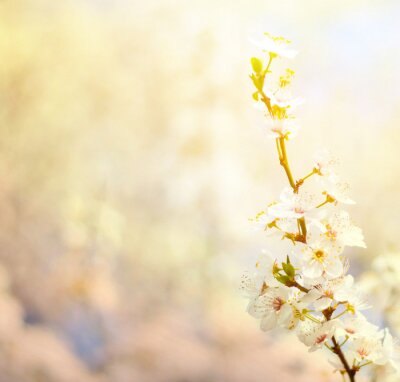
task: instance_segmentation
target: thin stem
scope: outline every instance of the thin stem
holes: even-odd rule
[[[325,201],[315,207],[315,208],[319,208],[327,204],[328,203],[329,203],[328,197]]]
[[[296,192],[296,185],[292,174],[290,168],[288,161],[286,149],[285,142],[284,138],[277,138],[276,141],[277,149],[280,162],[280,163],[284,168],[288,178],[290,184],[294,191]],[[306,237],[306,227],[305,225],[304,218],[302,218],[297,220],[298,224],[299,233],[303,240],[301,241],[304,241]]]
[[[313,170],[308,174],[302,178],[301,179],[303,182],[311,176],[312,176],[317,173],[315,170],[315,168],[313,168]]]
[[[280,162],[284,169],[288,178],[290,185],[295,191],[296,187],[296,186],[289,164],[286,149],[285,143],[285,139],[281,137],[282,138],[278,138],[281,151],[282,155],[281,160]]]
[[[347,310],[344,310],[344,311],[334,317],[332,317],[332,319],[336,319],[347,313]]]
[[[302,178],[301,179],[303,182],[310,177],[315,174],[316,174],[316,170],[314,168],[310,173]]]
[[[349,377],[350,382],[355,382],[355,375],[356,371],[350,367],[345,357],[341,348],[337,342],[335,337],[333,335],[332,339],[333,345],[333,349],[334,353],[338,356],[341,361],[346,372]]]
[[[333,348],[330,346],[329,346],[325,341],[324,346],[332,352],[334,352]]]
[[[346,339],[338,346],[342,347],[349,339],[348,335],[347,337],[346,335]]]
[[[280,146],[279,141],[280,140],[276,139],[277,150],[278,152],[279,159],[281,162],[282,158],[282,154]]]
[[[303,185],[304,181],[312,176],[317,173],[317,170],[314,168],[310,173],[296,181],[296,190],[298,191],[299,187]]]
[[[282,137],[277,139],[277,142],[279,142],[280,151],[281,153],[280,162],[284,169],[288,178],[289,183],[295,193],[299,192],[298,191],[298,187],[297,187],[292,174],[289,163],[287,154],[285,142],[285,138]],[[303,240],[302,241],[306,242],[307,232],[307,230],[305,220],[303,216],[302,218],[298,219],[298,221],[300,228],[300,234]]]
[[[358,366],[358,368],[361,368],[368,365],[372,364],[372,361],[369,361],[365,363]]]
[[[269,61],[265,70],[264,71],[264,77],[269,71],[269,69],[271,64],[274,57],[271,53],[269,56]]]
[[[309,289],[308,289],[298,283],[298,282],[294,280],[289,282],[285,285],[291,287],[295,287],[299,289],[301,291],[305,293],[307,293],[311,290]]]
[[[304,217],[303,217],[298,220],[301,228],[302,234],[303,237],[306,242],[307,232],[306,223]]]
[[[270,100],[262,90],[260,91],[259,91],[262,100],[266,106],[272,118],[273,118],[273,113],[271,104]]]
[[[307,313],[308,314],[303,315],[307,318],[316,323],[321,324],[321,321],[316,318],[313,316]]]

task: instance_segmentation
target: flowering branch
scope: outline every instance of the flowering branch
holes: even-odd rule
[[[336,212],[334,206],[354,203],[347,195],[347,185],[340,181],[335,171],[335,162],[327,150],[321,150],[316,154],[312,171],[296,181],[291,170],[286,149],[286,142],[294,137],[299,129],[291,112],[302,102],[292,97],[288,89],[294,74],[293,70],[287,68],[284,75],[280,76],[275,87],[266,79],[271,70],[272,61],[280,57],[293,58],[296,52],[288,48],[289,41],[281,37],[276,37],[266,34],[263,41],[254,43],[269,56],[265,69],[262,59],[253,57],[251,61],[253,72],[250,77],[256,89],[252,98],[266,107],[268,128],[271,136],[275,139],[279,161],[286,174],[290,187],[283,190],[279,200],[270,204],[252,220],[261,227],[268,236],[272,247],[276,237],[288,244],[286,250],[275,253],[264,252],[257,263],[255,274],[243,276],[242,289],[249,300],[248,313],[261,320],[261,329],[270,330],[277,326],[296,332],[299,339],[312,351],[326,348],[337,357],[340,363],[334,363],[337,370],[353,382],[357,373],[362,367],[372,364],[397,371],[395,359],[397,349],[387,329],[381,330],[368,322],[362,311],[369,307],[355,284],[352,276],[348,274],[348,261],[342,254],[346,246],[366,247],[361,229],[353,224],[348,213],[343,210]],[[317,180],[315,187],[318,192],[306,193],[301,186],[311,177]]]

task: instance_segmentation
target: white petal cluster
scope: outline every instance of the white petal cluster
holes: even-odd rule
[[[312,171],[302,179],[293,180],[288,166],[284,142],[296,135],[298,128],[288,111],[299,103],[288,97],[286,88],[276,91],[264,88],[265,76],[269,69],[270,63],[266,69],[256,68],[258,72],[251,77],[270,114],[268,124],[271,134],[277,141],[278,154],[291,186],[283,189],[279,197],[251,220],[266,233],[271,244],[276,236],[285,242],[288,246],[261,255],[253,272],[244,274],[241,288],[248,300],[248,313],[260,321],[260,328],[265,331],[280,328],[295,332],[299,340],[312,351],[323,349],[340,359],[340,363],[332,362],[341,373],[356,374],[362,367],[373,364],[395,372],[398,368],[398,348],[387,329],[382,330],[370,323],[363,314],[370,306],[360,288],[348,272],[349,262],[344,253],[346,247],[366,247],[362,230],[353,223],[348,212],[343,209],[343,205],[355,204],[348,194],[348,185],[340,180],[336,172],[337,162],[328,150],[320,150],[315,154]],[[275,39],[267,35],[263,42],[255,45],[275,56],[290,57],[294,54],[286,49],[287,41],[281,38]],[[312,189],[305,191],[303,185],[311,177],[316,180]],[[343,362],[344,356],[348,362]]]
[[[263,51],[274,54],[275,55],[281,57],[292,59],[297,55],[297,51],[289,48],[290,41],[282,37],[276,37],[266,33],[261,37],[263,38],[257,40],[255,39],[249,39],[252,43]]]
[[[292,93],[287,90],[279,89],[274,91],[268,90],[266,90],[265,93],[270,99],[271,105],[273,106],[277,106],[281,108],[288,109],[291,111],[304,103],[304,102],[303,98],[293,97]]]
[[[374,305],[379,307],[384,313],[386,322],[398,333],[400,333],[400,257],[399,253],[393,252],[389,252],[374,259],[372,263],[371,269],[366,272],[362,275],[360,280],[363,290],[370,295]]]
[[[298,134],[299,126],[291,119],[267,119],[267,127],[269,131],[269,136],[273,138],[283,138],[288,140],[293,138]]]

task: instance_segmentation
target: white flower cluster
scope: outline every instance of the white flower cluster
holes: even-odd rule
[[[377,257],[372,261],[371,269],[365,272],[361,277],[360,282],[363,290],[370,295],[374,302],[384,314],[385,321],[398,333],[400,333],[400,257],[399,253],[388,253]]]
[[[293,51],[286,52],[287,40],[266,35],[264,41],[256,44],[270,56],[266,66],[259,58],[252,58],[253,73],[250,77],[257,90],[253,95],[254,99],[266,107],[271,136],[275,138],[280,162],[288,178],[290,187],[284,188],[278,200],[270,204],[254,218],[253,222],[265,232],[272,244],[275,236],[286,244],[280,251],[263,252],[256,265],[254,272],[246,273],[243,277],[241,288],[248,299],[248,312],[260,321],[261,329],[267,331],[277,327],[294,331],[299,339],[312,351],[324,349],[332,354],[334,367],[353,382],[359,369],[367,365],[374,364],[391,371],[398,371],[397,347],[387,329],[382,330],[367,321],[362,312],[369,307],[352,276],[348,274],[349,263],[343,252],[346,247],[366,247],[361,229],[353,224],[348,213],[341,209],[342,205],[353,204],[347,193],[348,186],[340,180],[335,169],[336,161],[327,150],[321,150],[315,155],[311,173],[296,181],[291,172],[285,145],[287,140],[293,138],[298,129],[291,112],[298,102],[291,103],[290,98],[278,102],[281,93],[288,94],[287,87],[294,72],[288,69],[286,75],[280,78],[278,89],[268,89],[266,77],[270,72],[271,62],[279,56],[293,58]],[[312,176],[316,181],[310,191],[304,191],[304,184]]]

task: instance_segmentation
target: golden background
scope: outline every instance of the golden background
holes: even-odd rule
[[[400,4],[396,1],[329,1],[116,0],[4,0],[0,2],[0,156],[0,382],[92,382],[212,382],[341,381],[322,357],[311,353],[293,337],[262,333],[245,310],[245,302],[237,290],[241,274],[268,243],[262,233],[255,233],[247,220],[278,195],[286,180],[259,115],[252,106],[249,57],[256,53],[247,38],[259,28],[291,38],[300,53],[290,65],[296,72],[293,92],[307,100],[297,114],[303,130],[287,147],[296,176],[304,175],[312,163],[312,152],[326,146],[341,160],[341,172],[351,185],[351,195],[358,203],[349,211],[365,233],[368,249],[351,253],[352,272],[358,274],[370,268],[371,260],[379,254],[399,251],[400,179],[399,155],[400,43]]]

